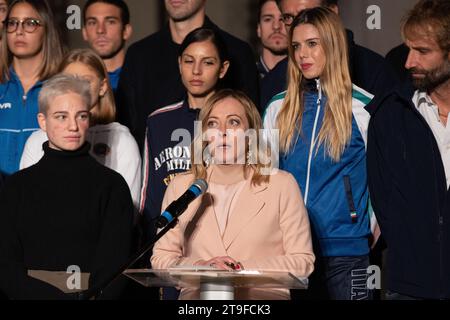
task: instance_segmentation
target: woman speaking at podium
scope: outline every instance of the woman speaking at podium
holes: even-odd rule
[[[312,273],[315,258],[312,249],[309,221],[298,185],[292,175],[280,170],[272,170],[265,164],[269,162],[268,148],[262,147],[260,137],[261,121],[258,111],[249,98],[242,93],[230,90],[223,90],[214,94],[201,110],[199,117],[202,129],[193,144],[192,161],[192,170],[188,173],[179,174],[169,185],[164,197],[163,209],[176,199],[197,179],[205,179],[209,186],[207,193],[193,201],[179,219],[177,225],[162,237],[155,245],[151,262],[154,269],[165,269],[173,267],[201,265],[226,270],[287,271],[298,277],[307,277]],[[252,289],[236,289],[234,299],[290,299],[290,294],[288,289]],[[200,299],[200,290],[183,288],[179,299]]]

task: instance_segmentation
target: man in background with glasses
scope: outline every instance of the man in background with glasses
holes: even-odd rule
[[[375,95],[379,95],[384,93],[396,85],[397,81],[395,74],[382,56],[370,50],[355,43],[353,37],[353,31],[347,30],[348,45],[349,49],[350,69],[352,80],[354,84]],[[294,19],[302,10],[322,6],[327,7],[339,14],[338,0],[275,0],[279,6],[289,37],[290,25]],[[270,71],[262,81],[261,86],[261,107],[264,111],[273,96],[287,89],[286,88],[287,67],[288,58],[278,63],[276,67]]]

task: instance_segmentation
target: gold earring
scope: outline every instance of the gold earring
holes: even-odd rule
[[[205,157],[204,161],[206,169],[207,168],[210,166],[211,162],[211,156],[209,154]]]
[[[249,166],[253,164],[252,161],[253,163],[253,155],[251,151],[249,150],[247,153],[246,158],[246,162],[247,166]]]

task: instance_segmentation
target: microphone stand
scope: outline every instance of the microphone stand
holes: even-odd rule
[[[78,294],[78,300],[94,300],[100,297],[105,289],[118,278],[128,269],[135,263],[145,254],[152,248],[155,243],[171,229],[175,226],[178,221],[178,217],[176,217],[169,223],[139,250],[128,262],[123,265],[114,273],[96,285],[89,289]]]

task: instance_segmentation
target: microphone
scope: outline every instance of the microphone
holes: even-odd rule
[[[184,194],[170,204],[166,209],[158,218],[156,224],[157,228],[163,228],[173,220],[183,213],[191,202],[206,191],[208,187],[207,182],[203,179],[198,179],[194,181],[194,182]]]
[[[98,284],[79,294],[79,300],[87,300],[93,297],[97,298],[102,294],[105,288],[106,288],[114,281],[122,275],[124,271],[128,269],[132,266],[147,252],[152,248],[155,243],[169,231],[169,227],[165,228],[169,224],[186,210],[189,204],[196,198],[202,194],[207,190],[208,186],[207,182],[201,178],[194,181],[194,182],[184,194],[170,204],[167,208],[161,215],[156,222],[157,228],[164,228],[159,232],[134,255],[131,260],[125,264],[115,273],[113,275],[106,278]]]

